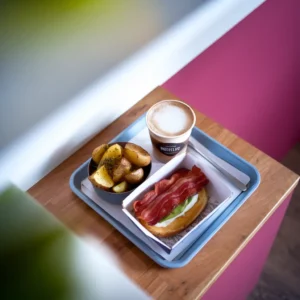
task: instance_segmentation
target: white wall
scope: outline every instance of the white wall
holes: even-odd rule
[[[23,189],[28,189],[56,166],[64,160],[83,144],[129,108],[154,88],[167,80],[245,17],[265,0],[215,0],[205,2],[182,20],[131,56],[121,62],[93,84],[75,96],[59,109],[44,119],[10,145],[3,149],[0,155],[0,183],[11,181]]]

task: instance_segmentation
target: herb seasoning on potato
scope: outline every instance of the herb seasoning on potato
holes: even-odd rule
[[[94,149],[92,155],[92,159],[98,166],[97,170],[93,174],[89,176],[89,179],[94,186],[98,188],[116,193],[122,193],[130,190],[143,181],[144,177],[144,172],[143,168],[147,166],[151,163],[151,158],[148,152],[141,147],[132,143],[126,143],[124,147],[116,143],[112,145],[103,144]]]

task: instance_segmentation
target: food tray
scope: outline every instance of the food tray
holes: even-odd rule
[[[131,232],[123,225],[98,205],[85,194],[81,191],[81,183],[87,176],[87,168],[89,160],[82,164],[78,169],[74,171],[70,179],[70,186],[73,192],[127,238],[154,261],[165,268],[175,268],[182,267],[188,263],[211,238],[227,221],[236,211],[249,197],[255,190],[259,184],[260,180],[260,176],[256,168],[216,141],[207,135],[198,128],[195,127],[192,132],[192,137],[207,148],[213,153],[250,177],[249,187],[247,191],[240,193],[213,223],[209,227],[201,236],[196,239],[194,243],[187,248],[170,261],[164,258],[153,250],[143,241]],[[109,143],[125,141],[129,141],[145,129],[146,125],[145,120],[145,113]]]

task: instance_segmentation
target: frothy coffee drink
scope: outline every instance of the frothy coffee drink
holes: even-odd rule
[[[174,101],[163,101],[162,103],[155,106],[150,110],[147,118],[148,122],[149,129],[155,133],[159,135],[170,137],[174,137],[185,133],[193,124],[194,119],[193,114],[191,110],[188,106],[184,105],[180,102]]]
[[[160,161],[168,161],[177,154],[186,150],[186,145],[192,129],[195,123],[195,115],[192,109],[186,103],[176,100],[166,100],[158,103],[151,107],[146,116],[146,120],[154,150],[154,154]]]

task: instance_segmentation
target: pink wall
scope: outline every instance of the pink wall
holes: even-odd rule
[[[223,37],[164,84],[166,88],[192,105],[197,109],[212,118],[276,159],[280,159],[300,137],[300,0],[269,0],[260,7]],[[245,299],[255,285],[275,237],[289,200],[286,200],[271,218],[204,296],[205,300],[212,299]]]
[[[237,300],[243,300],[248,296],[258,280],[265,261],[266,260],[280,225],[282,219],[288,206],[291,197],[288,197],[284,202],[271,217],[265,225],[258,232],[247,246],[231,264],[222,275],[206,293],[203,298],[203,300],[216,300],[220,299]]]
[[[262,150],[275,158],[280,159],[300,137],[300,87],[300,79],[300,0],[272,0],[265,3],[213,45],[165,83],[164,87],[183,99],[208,116],[212,118]]]

